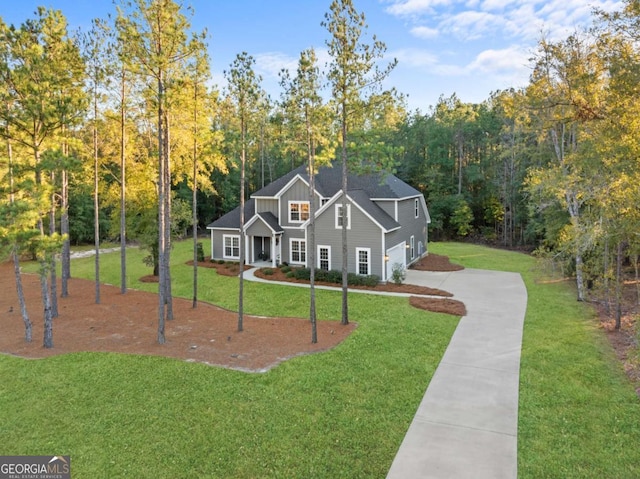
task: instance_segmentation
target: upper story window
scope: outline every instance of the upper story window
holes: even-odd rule
[[[309,219],[309,201],[289,201],[289,222],[294,223],[302,223]]]
[[[335,228],[342,228],[343,223],[346,219],[346,225],[347,229],[351,229],[351,205],[346,205],[346,210],[344,209],[342,204],[335,204]]]
[[[419,216],[419,199],[415,199],[414,203],[415,217],[416,218],[420,217]]]

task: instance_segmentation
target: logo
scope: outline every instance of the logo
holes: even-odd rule
[[[70,456],[0,456],[0,479],[71,479],[70,466]]]

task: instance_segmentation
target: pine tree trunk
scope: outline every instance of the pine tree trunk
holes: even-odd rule
[[[66,297],[69,295],[68,288],[68,281],[71,276],[70,263],[69,213],[68,196],[69,196],[68,189],[68,171],[63,168],[62,175],[62,198],[61,221],[61,233],[63,236],[63,241],[61,261],[61,271],[62,275],[61,282],[61,297]],[[66,158],[68,153],[64,153]],[[64,146],[66,152],[66,143]]]
[[[57,292],[57,280],[56,259],[56,255],[52,253],[50,260],[50,310],[53,318],[58,318]],[[52,202],[50,214],[50,220],[49,231],[52,237],[56,231],[56,223],[55,218],[56,214],[55,207],[55,194],[52,194]],[[52,175],[52,184],[54,184],[53,177],[53,172]]]
[[[309,228],[308,266],[310,270],[310,319],[312,332],[310,341],[314,344],[318,342],[317,333],[316,303],[315,282],[316,253],[315,250],[315,215],[316,211],[315,202],[315,169],[314,146],[310,136],[310,127],[308,117],[307,119],[307,129],[308,143],[311,144],[309,151],[309,163],[308,167],[309,177],[309,197],[310,201],[309,214],[310,221]]]
[[[125,294],[127,290],[126,271],[126,168],[125,155],[126,139],[125,135],[126,131],[125,124],[125,71],[123,68],[122,73],[121,96],[120,127],[120,157],[121,179],[120,206],[120,262],[121,270],[120,274],[121,280],[121,294]]]
[[[193,295],[192,308],[197,308],[198,294],[198,245],[197,236],[198,228],[197,205],[197,157],[198,145],[197,136],[198,130],[197,126],[198,118],[198,111],[197,107],[198,93],[197,83],[194,83],[194,122],[193,157],[193,180],[192,201],[193,255]]]
[[[245,201],[244,197],[245,193],[245,144],[246,136],[244,119],[244,115],[241,119],[241,132],[242,136],[241,159],[240,186],[240,212],[239,263],[239,291],[238,314],[238,323],[237,328],[238,332],[243,332],[243,307],[244,285],[244,272],[245,252],[244,229],[245,217],[244,213]]]
[[[165,170],[164,173],[165,207],[164,214],[165,218],[164,223],[164,232],[165,240],[164,244],[165,290],[165,301],[166,307],[165,314],[167,320],[173,320],[172,287],[170,267],[171,247],[171,185],[170,140],[170,128],[168,115],[168,111],[165,110],[165,126],[164,130],[165,136],[165,146],[164,151],[166,159],[164,165]]]
[[[158,185],[158,272],[159,276],[158,291],[158,333],[157,340],[159,344],[165,344],[165,307],[166,303],[165,298],[166,291],[165,286],[165,276],[166,270],[164,264],[165,258],[164,254],[165,248],[165,184],[164,178],[165,164],[163,129],[163,98],[164,96],[162,74],[158,79]]]
[[[94,205],[94,244],[95,254],[94,259],[95,281],[95,303],[99,305],[101,301],[100,292],[100,239],[99,216],[99,201],[98,178],[99,174],[98,155],[97,115],[97,91],[94,95],[94,115],[93,136],[94,174],[94,189],[93,193]]]
[[[619,241],[617,246],[616,259],[616,303],[615,326],[615,330],[620,330],[621,326],[622,308],[622,285],[623,281],[622,276],[622,259],[624,247],[623,241]]]
[[[29,318],[22,284],[18,248],[14,243],[13,247],[12,256],[13,260],[17,294],[22,318],[25,326],[25,342],[32,342],[32,324]]]
[[[41,292],[44,309],[44,328],[43,347],[48,348],[53,348],[53,335],[52,328],[53,318],[51,308],[51,298],[47,278],[48,275],[47,268],[48,270],[47,259],[41,260],[40,271],[40,275]]]
[[[348,173],[347,160],[347,145],[346,147],[347,137],[346,112],[343,108],[342,129],[342,150],[341,154],[342,164],[342,231],[342,269],[342,309],[341,324],[345,325],[349,324],[348,313],[348,254],[347,229],[348,223],[347,192],[348,184],[347,177]]]

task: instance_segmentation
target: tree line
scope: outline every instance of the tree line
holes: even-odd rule
[[[189,21],[194,12],[171,0],[120,1],[111,17],[95,20],[91,31],[70,31],[62,11],[42,8],[18,27],[0,22],[0,190],[0,241],[12,260],[20,296],[20,259],[26,254],[38,259],[45,314],[45,346],[52,347],[51,320],[57,315],[56,258],[61,257],[61,297],[68,294],[70,243],[95,243],[95,303],[100,303],[99,245],[105,238],[121,241],[121,292],[126,293],[126,242],[137,241],[149,252],[147,261],[159,278],[158,341],[164,343],[164,320],[172,320],[170,253],[173,239],[191,233],[194,247],[193,306],[197,306],[197,230],[245,201],[249,195],[302,163],[309,165],[310,178],[317,167],[333,160],[344,171],[391,171],[423,193],[431,212],[431,239],[469,238],[503,246],[528,248],[557,261],[576,278],[578,299],[585,300],[590,284],[600,281],[619,301],[622,261],[631,261],[637,274],[640,243],[638,139],[639,22],[640,2],[630,0],[616,13],[594,12],[594,25],[556,42],[542,37],[531,60],[531,77],[526,87],[495,92],[481,104],[464,103],[455,95],[444,97],[425,111],[409,111],[402,93],[380,88],[396,61],[384,62],[385,45],[375,35],[367,36],[366,18],[349,0],[334,0],[320,25],[327,30],[328,65],[319,65],[313,48],[300,53],[297,72],[282,71],[280,98],[271,98],[264,90],[252,56],[242,51],[225,71],[227,86],[221,89],[212,83],[206,31],[194,32]],[[26,339],[31,340],[29,316],[21,299]],[[346,288],[343,284],[343,323],[348,322]],[[242,330],[242,287],[238,327]],[[315,319],[313,289],[310,316]]]

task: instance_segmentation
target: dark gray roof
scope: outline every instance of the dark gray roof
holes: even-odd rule
[[[240,221],[240,205],[233,210],[219,218],[207,226],[207,228],[220,228],[239,229]],[[251,220],[255,213],[255,199],[250,199],[245,204],[245,221]]]
[[[364,190],[370,198],[379,199],[398,199],[419,196],[420,192],[392,174],[378,173],[349,173],[348,178],[348,190]],[[323,167],[319,169],[315,179],[317,193],[326,198],[331,197],[341,190],[342,184],[342,175],[341,166],[338,162],[334,162],[332,167]],[[298,174],[306,181],[309,181],[306,165],[302,165],[276,180],[253,194],[252,197],[273,197]]]
[[[282,228],[277,219],[271,212],[261,212],[256,215],[261,218],[269,227],[273,231],[276,233],[280,233],[284,232],[283,228]]]
[[[366,192],[362,190],[348,190],[348,196],[378,223],[382,226],[385,231],[389,231],[400,227],[401,225],[396,221],[381,208],[371,200]]]

